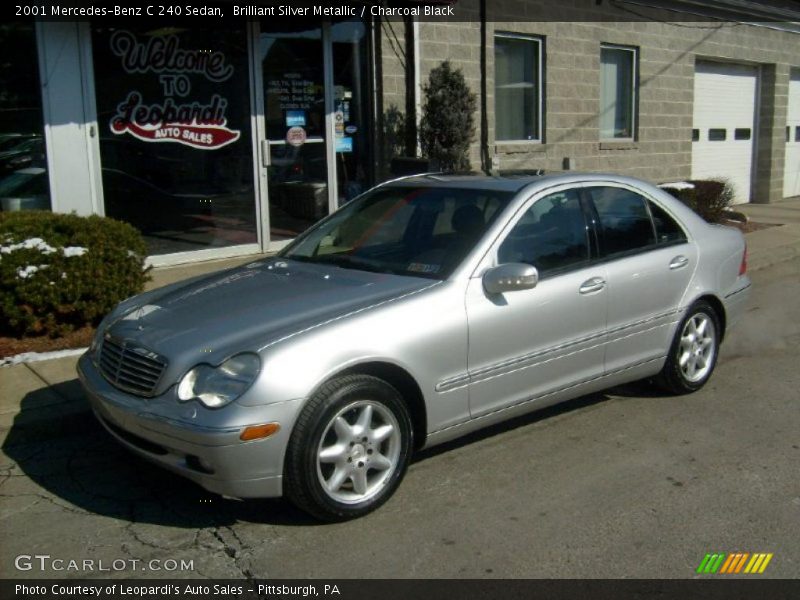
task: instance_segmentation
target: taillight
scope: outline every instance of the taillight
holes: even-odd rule
[[[742,276],[746,274],[747,270],[747,247],[745,243],[745,248],[742,257],[739,270],[739,276]]]

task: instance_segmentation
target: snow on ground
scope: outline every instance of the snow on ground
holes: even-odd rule
[[[85,348],[71,349],[40,353],[36,352],[27,352],[5,358],[0,359],[0,367],[24,363],[35,362],[83,354],[89,348]]]

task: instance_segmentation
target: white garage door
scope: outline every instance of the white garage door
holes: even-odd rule
[[[698,62],[695,67],[692,160],[692,179],[726,178],[733,185],[736,203],[748,202],[751,198],[752,168],[755,133],[755,113],[757,86],[757,68],[750,66],[709,62]]]
[[[788,100],[786,137],[786,148],[784,174],[784,197],[800,196],[800,69],[793,69],[790,80]]]

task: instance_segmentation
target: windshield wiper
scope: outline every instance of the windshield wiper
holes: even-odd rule
[[[331,264],[339,267],[378,273],[382,273],[397,274],[397,271],[388,267],[382,265],[378,265],[364,260],[355,258],[351,255],[335,254],[316,256],[309,259],[313,262],[324,264]]]

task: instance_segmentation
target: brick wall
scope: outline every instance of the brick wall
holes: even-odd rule
[[[698,59],[756,64],[761,66],[760,96],[758,101],[754,201],[762,202],[781,200],[784,159],[784,133],[790,67],[800,65],[800,35],[741,24],[706,22],[669,22],[672,13],[652,13],[658,21],[591,22],[599,10],[593,0],[563,0],[555,16],[553,4],[538,0],[487,0],[487,96],[490,155],[495,156],[501,169],[534,168],[561,170],[565,156],[571,158],[575,170],[618,172],[654,181],[689,178],[691,172],[694,66]],[[496,142],[494,134],[494,31],[527,34],[543,38],[546,58],[545,142],[512,143]],[[599,142],[600,50],[601,42],[639,47],[639,118],[637,139],[633,142]],[[476,95],[480,93],[480,26],[477,20],[478,0],[460,0],[458,14],[475,16],[472,22],[420,22],[420,78],[424,83],[430,70],[446,59],[461,69]],[[401,65],[387,48],[386,36],[382,37],[384,102],[403,108],[405,88]],[[476,113],[476,138],[470,155],[474,168],[480,168],[479,117]],[[536,18],[548,3],[547,15],[560,21],[520,21],[520,15]],[[401,36],[403,31],[401,25],[395,29]]]

